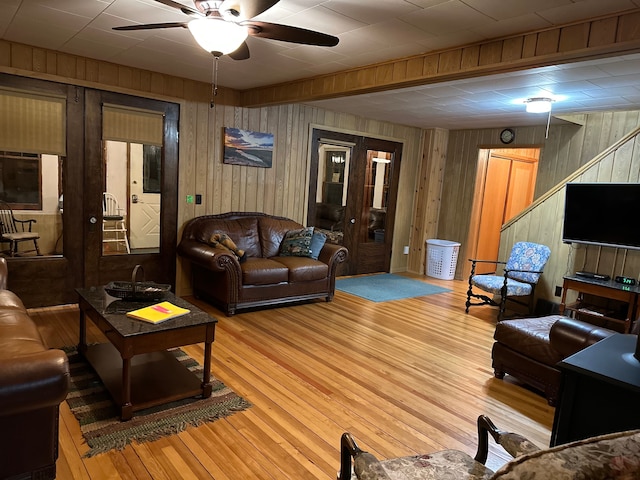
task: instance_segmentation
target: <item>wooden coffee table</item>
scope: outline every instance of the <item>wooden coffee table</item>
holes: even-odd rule
[[[131,420],[134,411],[182,399],[201,395],[204,399],[211,396],[212,388],[210,381],[211,347],[214,339],[217,320],[193,305],[169,293],[163,299],[181,307],[189,309],[190,313],[155,325],[125,316],[126,312],[159,302],[132,302],[116,299],[106,294],[103,287],[76,288],[79,297],[80,315],[80,326],[78,352],[85,357],[96,371],[120,409],[121,420]],[[180,363],[168,349],[203,342],[204,346],[203,376],[201,380]],[[111,343],[102,343],[88,346],[86,342],[86,321],[88,317],[104,334]]]

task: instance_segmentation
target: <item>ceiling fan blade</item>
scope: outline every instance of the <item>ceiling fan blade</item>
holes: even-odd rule
[[[225,16],[233,17],[239,20],[248,20],[264,12],[279,2],[281,0],[224,0],[218,10]]]
[[[111,28],[114,30],[125,31],[143,30],[156,29],[173,28],[178,27],[187,28],[187,23],[183,22],[173,22],[171,23],[142,24],[116,27]]]
[[[248,27],[249,35],[261,38],[265,38],[294,43],[331,47],[337,45],[339,41],[337,37],[330,35],[297,27],[257,21],[246,21],[239,24]]]
[[[188,15],[197,16],[202,16],[201,12],[193,8],[171,0],[154,0],[163,4],[180,10],[184,13]]]
[[[229,54],[227,55],[230,57],[234,60],[243,60],[248,59],[250,58],[250,54],[248,46],[245,41],[237,49]]]

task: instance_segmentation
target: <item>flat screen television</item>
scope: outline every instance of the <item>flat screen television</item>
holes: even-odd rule
[[[640,208],[640,183],[566,183],[564,219],[562,241],[566,243],[578,243],[630,249],[640,249],[640,220],[637,215]]]

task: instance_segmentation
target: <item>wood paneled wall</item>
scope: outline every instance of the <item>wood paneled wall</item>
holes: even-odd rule
[[[494,129],[468,130],[453,130],[449,132],[446,161],[438,223],[438,238],[454,241],[461,243],[456,271],[456,278],[460,279],[464,277],[463,270],[467,268],[469,231],[472,211],[474,204],[474,195],[478,165],[478,158],[480,149],[496,148],[504,148],[499,139],[501,128]],[[546,126],[515,128],[516,138],[511,147],[543,146]]]
[[[432,52],[294,81],[250,89],[242,92],[242,106],[260,106],[347,96],[492,74],[523,70],[536,67],[589,59],[618,53],[631,53],[640,49],[640,30],[636,27],[640,21],[640,9],[636,8],[624,12],[506,37],[494,39],[440,51]]]
[[[572,274],[575,270],[597,271],[611,276],[624,275],[637,278],[640,273],[640,251],[590,246],[576,246],[563,244],[561,240],[564,205],[564,184],[568,182],[632,182],[636,183],[640,181],[640,129],[636,122],[636,127],[612,146],[581,167],[540,198],[527,210],[503,227],[500,247],[501,255],[506,255],[515,241],[525,238],[532,241],[548,245],[552,252],[550,259],[540,283],[536,290],[537,296],[559,304],[559,299],[554,296],[555,286],[563,286],[563,275]],[[631,214],[629,221],[636,221]]]
[[[306,224],[309,169],[309,131],[314,127],[389,139],[404,143],[394,231],[391,271],[406,271],[408,258],[402,253],[404,245],[409,245],[414,206],[414,193],[418,168],[422,154],[423,130],[416,128],[403,126],[297,104],[250,109],[220,105],[211,110],[207,103],[186,101],[181,111],[180,174],[180,202],[188,195],[201,194],[204,202],[200,205],[181,203],[179,225],[196,216],[231,211],[261,211],[271,214],[285,216]],[[233,127],[271,133],[275,136],[273,167],[268,169],[223,164],[223,127]],[[179,263],[177,284],[181,286],[179,294],[188,294],[191,290],[189,265]]]
[[[498,129],[448,131],[437,129],[428,131],[295,104],[257,108],[238,108],[240,97],[236,90],[221,88],[214,109],[209,106],[209,85],[180,78],[0,40],[0,72],[178,102],[181,106],[180,131],[180,159],[178,225],[198,215],[235,210],[257,210],[290,217],[304,223],[308,185],[308,139],[311,125],[403,142],[404,146],[391,266],[392,271],[424,272],[425,238],[439,238],[458,241],[462,244],[458,264],[458,279],[465,260],[479,148],[501,147]],[[549,138],[545,140],[545,126],[517,128],[515,147],[543,146],[539,168],[536,196],[540,196],[638,124],[638,112],[582,115],[581,124],[551,125]],[[222,136],[224,126],[274,133],[275,137],[273,169],[264,169],[222,164]],[[178,262],[177,293],[190,293],[189,272]],[[504,237],[524,238],[526,228],[514,224]],[[540,231],[551,231],[560,217],[541,220]],[[186,195],[202,194],[202,205],[186,204]],[[404,245],[410,245],[409,257],[402,254]],[[552,264],[564,261],[557,254],[552,259]]]
[[[410,251],[407,268],[409,272],[421,274],[425,273],[426,239],[437,238],[438,230],[438,223],[447,154],[447,146],[449,131],[442,129],[432,129],[425,132],[424,148],[419,168],[415,193],[414,221],[411,232]]]
[[[403,142],[403,153],[391,265],[391,271],[406,271],[408,258],[403,253],[403,246],[409,245],[414,206],[414,194],[419,163],[422,155],[423,130],[297,104],[255,108],[238,107],[238,91],[220,87],[215,108],[209,108],[210,85],[203,83],[15,43],[0,40],[0,72],[172,101],[180,103],[180,157],[178,226],[195,216],[230,211],[260,211],[289,217],[305,224],[309,169],[309,133],[312,125],[331,130],[343,131]],[[234,127],[275,134],[273,168],[267,169],[222,164],[224,127]],[[177,294],[190,294],[189,270],[178,261],[176,289]],[[186,204],[186,195],[202,194],[203,204]]]
[[[549,137],[545,140],[545,126],[515,128],[517,140],[509,147],[525,147],[530,146],[541,147],[541,156],[539,162],[535,198],[539,198],[559,183],[566,183],[567,177],[636,127],[640,120],[639,111],[585,114],[581,125],[566,123],[552,123],[549,133]],[[438,226],[438,238],[456,241],[462,243],[455,278],[463,279],[467,268],[467,245],[477,171],[479,150],[489,148],[504,148],[499,139],[500,129],[483,129],[481,130],[457,130],[449,132],[446,165]],[[545,222],[540,228],[546,229],[555,228]],[[547,220],[554,225],[560,217]],[[525,239],[527,236],[521,236],[517,239]]]
[[[208,84],[173,76],[79,56],[63,53],[4,40],[0,40],[0,72],[43,79],[81,86],[97,87],[115,92],[136,94],[158,99],[186,99],[208,101],[211,88]],[[220,104],[239,105],[239,91],[219,86],[216,102]]]
[[[544,150],[539,162],[538,175],[535,193],[535,198],[542,196],[559,182],[573,173],[583,165],[590,161],[633,129],[640,124],[640,112],[636,111],[606,112],[584,114],[579,125],[571,124],[560,126],[552,126],[549,133],[549,138],[544,141]]]

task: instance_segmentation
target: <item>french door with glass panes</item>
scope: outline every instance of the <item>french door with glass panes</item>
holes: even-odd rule
[[[85,286],[102,285],[114,280],[129,280],[136,265],[141,265],[145,280],[175,285],[175,257],[176,241],[178,146],[177,139],[179,108],[176,104],[109,92],[87,90],[85,96],[85,120],[84,223],[85,253],[84,260]],[[106,212],[106,195],[117,198],[117,211]]]
[[[344,264],[339,274],[346,275],[389,271],[390,265],[397,192],[402,149],[402,144],[391,141],[338,132],[314,129],[312,136],[311,167],[308,214],[308,224],[326,233],[329,241],[344,245],[349,251],[348,261]]]

